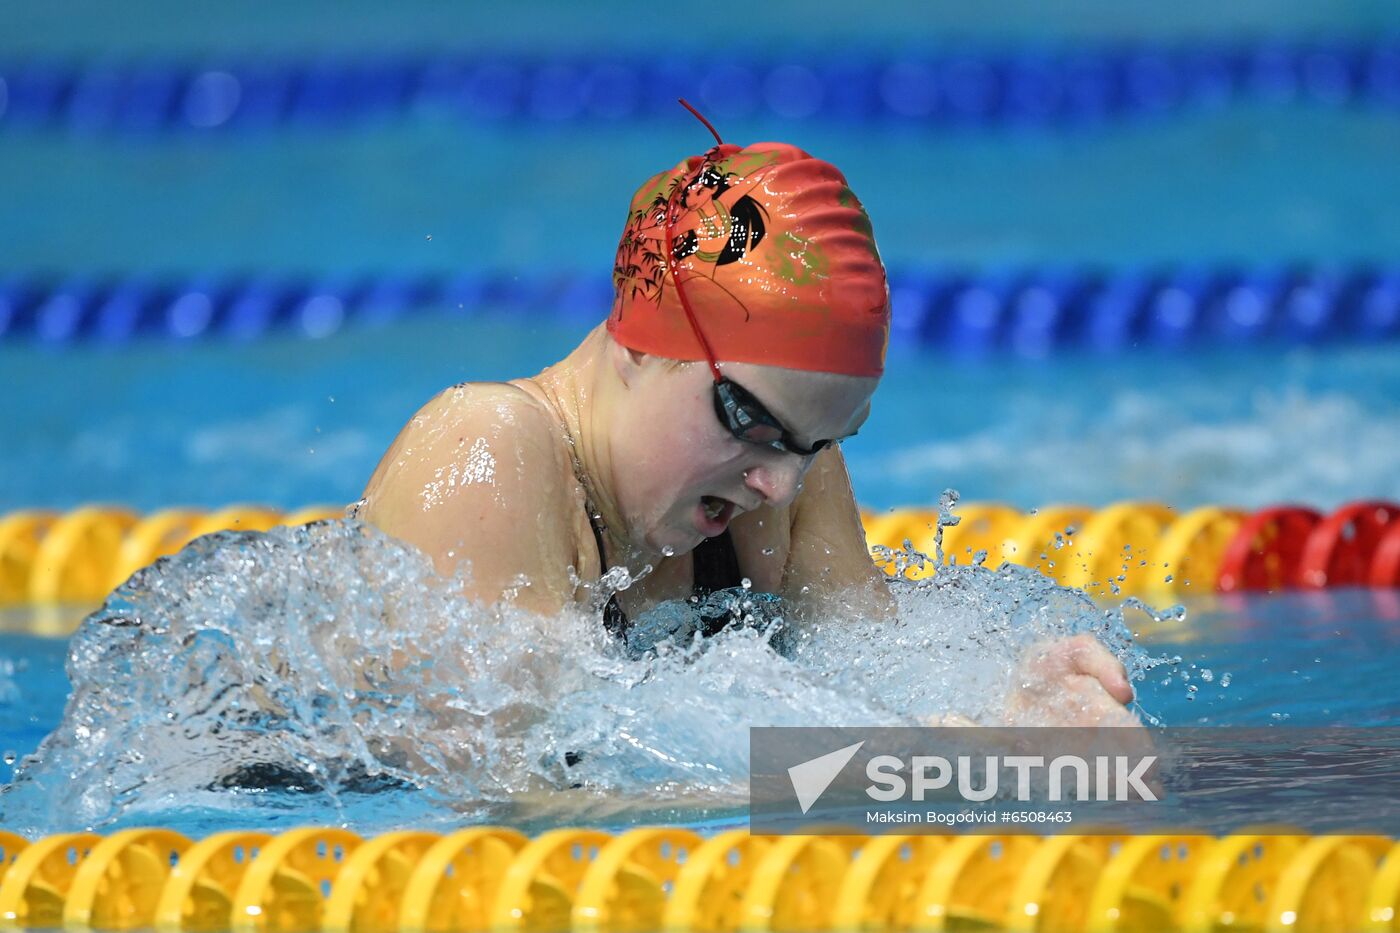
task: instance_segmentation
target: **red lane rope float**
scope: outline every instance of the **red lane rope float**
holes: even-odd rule
[[[1271,591],[1295,587],[1296,572],[1307,536],[1323,518],[1317,511],[1300,506],[1277,506],[1264,509],[1246,517],[1223,554],[1217,577],[1217,588],[1220,592],[1251,591]]]
[[[1377,542],[1369,570],[1368,583],[1371,587],[1388,588],[1400,588],[1400,521],[1395,521]]]
[[[1297,585],[1306,589],[1318,589],[1331,586],[1361,586],[1367,584],[1372,560],[1377,544],[1393,524],[1400,520],[1400,504],[1384,501],[1360,501],[1343,505],[1322,520],[1311,532],[1304,543],[1296,574]]]

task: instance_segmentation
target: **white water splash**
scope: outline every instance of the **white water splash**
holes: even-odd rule
[[[182,807],[203,806],[245,826],[281,805],[305,820],[309,803],[339,822],[387,829],[413,810],[418,824],[463,822],[527,800],[571,801],[568,819],[625,801],[660,808],[684,803],[736,808],[747,801],[748,727],[752,725],[914,725],[952,711],[986,722],[999,714],[1018,652],[1032,639],[1084,630],[1100,635],[1139,677],[1154,662],[1131,650],[1120,610],[1107,610],[1025,568],[953,567],[923,581],[895,583],[898,616],[882,623],[835,614],[816,621],[783,620],[781,603],[744,590],[715,594],[744,623],[704,640],[695,635],[696,607],[676,601],[636,620],[630,649],[606,636],[595,612],[569,610],[549,618],[463,599],[460,580],[437,577],[427,557],[355,520],[207,536],[135,575],[86,620],[71,642],[67,673],[74,688],[61,724],[21,766],[0,800],[0,822],[31,834],[165,818]],[[354,802],[365,798],[375,805],[356,816]]]
[[[1105,398],[1101,407],[1048,394],[1025,395],[974,432],[910,446],[852,468],[865,486],[891,485],[910,490],[927,489],[930,483],[956,482],[995,491],[995,497],[1029,507],[1060,501],[1099,504],[1121,499],[1145,499],[1168,502],[1180,508],[1221,503],[1253,508],[1292,500],[1327,509],[1361,496],[1400,499],[1400,420],[1341,393],[1259,389],[1236,411],[1212,412],[1190,394],[1219,390],[1211,385],[1175,394],[1120,391]]]

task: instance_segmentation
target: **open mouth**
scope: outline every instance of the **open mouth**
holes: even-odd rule
[[[733,516],[736,508],[734,503],[721,497],[707,495],[701,498],[699,506],[699,520],[697,524],[701,532],[707,537],[711,537],[723,531]]]

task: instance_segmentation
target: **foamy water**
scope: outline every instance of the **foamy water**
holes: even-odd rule
[[[362,523],[345,519],[292,528],[210,535],[137,574],[88,617],[70,644],[68,674],[74,688],[60,725],[21,766],[0,800],[0,822],[31,834],[161,819],[195,808],[246,824],[308,809],[368,831],[411,821],[428,826],[487,818],[527,804],[585,819],[620,806],[736,809],[746,803],[749,725],[914,725],[953,711],[980,722],[997,722],[1021,651],[1035,639],[1084,631],[1096,633],[1140,677],[1158,662],[1132,647],[1121,609],[1103,608],[1025,568],[945,567],[931,579],[893,584],[899,610],[893,620],[783,618],[781,604],[742,590],[717,595],[742,622],[707,640],[694,637],[695,607],[672,602],[635,621],[642,642],[624,646],[607,637],[594,612],[570,609],[550,618],[465,600],[458,580],[437,577],[426,557]]]
[[[914,491],[951,481],[970,484],[984,496],[1030,507],[1056,502],[1104,503],[1122,499],[1160,500],[1181,508],[1220,503],[1255,508],[1282,502],[1300,502],[1326,509],[1360,497],[1400,499],[1400,421],[1394,406],[1373,406],[1340,392],[1310,392],[1294,388],[1244,388],[1228,405],[1201,398],[1220,389],[1210,381],[1165,393],[1118,389],[1105,395],[1097,407],[1044,392],[1029,393],[970,432],[906,445],[852,467],[868,484],[907,491],[901,501],[917,501]]]

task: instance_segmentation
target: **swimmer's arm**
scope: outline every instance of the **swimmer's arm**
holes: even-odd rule
[[[827,609],[840,615],[867,618],[893,618],[894,604],[883,573],[872,561],[846,467],[839,447],[830,447],[816,457],[791,508],[791,530],[789,555],[780,594],[809,614]]]
[[[567,570],[576,561],[568,519],[571,505],[558,481],[557,446],[550,443],[547,424],[534,424],[528,407],[504,419],[500,389],[484,386],[448,390],[424,407],[403,430],[367,486],[361,517],[381,530],[420,549],[432,559],[438,574],[451,575],[465,559],[470,567],[464,587],[467,597],[492,603],[508,595],[516,604],[540,613],[554,613],[573,600],[573,585]]]

